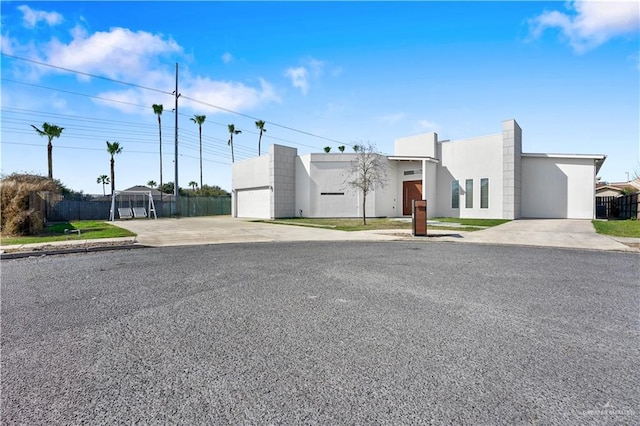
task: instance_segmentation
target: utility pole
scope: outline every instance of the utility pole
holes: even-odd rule
[[[175,167],[174,190],[174,196],[176,204],[176,215],[180,215],[179,199],[178,168],[178,99],[180,95],[178,91],[178,63],[176,63],[175,73],[176,79],[174,96],[175,94],[175,156],[174,161]]]

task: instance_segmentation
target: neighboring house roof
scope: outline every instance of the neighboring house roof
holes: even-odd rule
[[[626,189],[631,189],[640,192],[640,177],[635,179],[628,182],[600,182],[596,184],[596,193],[603,188],[606,188],[612,191],[620,192]]]
[[[151,192],[152,196],[156,197],[161,195],[161,193],[159,190],[142,185],[137,185],[132,187],[131,187],[121,191],[122,192]]]
[[[608,185],[598,185],[595,191],[597,195],[608,194],[610,194],[610,196],[614,196],[619,195],[622,193],[622,189],[617,187],[615,187]]]

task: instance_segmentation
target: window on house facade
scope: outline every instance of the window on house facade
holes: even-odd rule
[[[487,178],[482,178],[481,181],[481,208],[488,208],[489,194],[489,179]]]
[[[465,207],[468,208],[473,208],[473,180],[468,178],[465,182]]]
[[[457,180],[453,180],[455,181],[452,181],[452,201],[451,206],[454,210],[459,208],[459,183]]]

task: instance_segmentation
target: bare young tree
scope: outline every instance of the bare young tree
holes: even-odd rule
[[[384,188],[388,181],[387,172],[386,158],[377,152],[374,145],[367,143],[366,145],[362,144],[357,145],[356,156],[346,171],[345,182],[347,186],[355,189],[361,192],[362,196],[362,212],[363,224],[366,225],[366,202],[368,194],[378,188]]]

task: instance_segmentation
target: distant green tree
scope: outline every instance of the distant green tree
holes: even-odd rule
[[[229,196],[230,194],[229,192],[221,188],[217,185],[211,186],[205,184],[200,188],[200,192],[202,196],[209,196],[207,197],[216,196]]]
[[[331,151],[331,147],[329,146],[325,146],[324,149],[325,153],[329,153]]]
[[[157,188],[163,193],[173,195],[174,193],[174,183],[172,182],[167,182]],[[179,195],[187,195],[183,188],[179,187],[178,190]]]
[[[110,183],[110,178],[106,175],[100,175],[97,179],[97,183],[100,184],[102,184],[103,188],[103,196],[105,196],[106,195],[105,186],[106,185]]]
[[[230,136],[229,141],[228,139],[228,144],[231,148],[232,163],[234,163],[234,156],[233,139],[234,135],[236,135],[242,133],[242,131],[240,130],[236,130],[234,124],[228,124],[228,129]]]
[[[59,138],[64,128],[51,124],[44,122],[41,130],[33,125],[31,125],[40,136],[46,136],[48,139],[47,152],[48,150],[48,178],[53,180],[52,165],[52,142],[53,138]]]
[[[150,180],[147,182],[147,186],[149,186],[150,188],[154,188],[158,185],[157,184],[154,180]]]
[[[115,163],[114,156],[121,153],[123,149],[117,141],[113,142],[106,141],[107,150],[111,157],[110,163],[111,177],[111,194],[113,195],[115,188]]]
[[[338,149],[341,153],[344,152],[345,148],[345,146],[343,145],[339,146],[338,145]]]
[[[258,154],[260,157],[261,153],[261,140],[263,133],[267,131],[264,127],[266,123],[262,120],[259,120],[254,123],[259,130],[258,150]]]
[[[198,183],[195,181],[190,181],[188,184],[188,186],[190,186],[195,193],[196,188],[198,187]]]

